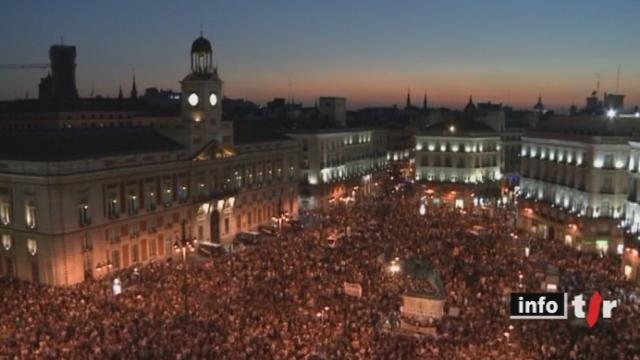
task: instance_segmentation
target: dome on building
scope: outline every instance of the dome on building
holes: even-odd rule
[[[201,36],[196,39],[192,44],[191,51],[191,53],[212,53],[212,46],[209,40],[208,40],[201,35]]]
[[[213,73],[212,50],[212,46],[209,40],[203,37],[201,32],[200,36],[192,42],[191,53],[191,67],[192,73],[203,74],[209,74]]]

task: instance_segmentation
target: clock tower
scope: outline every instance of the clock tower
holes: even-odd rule
[[[222,114],[223,83],[218,75],[217,68],[213,66],[212,55],[212,44],[201,35],[193,43],[191,49],[191,72],[181,82],[181,125],[188,131],[183,141],[192,154],[213,143],[221,145],[233,145],[233,125],[231,121],[223,121]]]

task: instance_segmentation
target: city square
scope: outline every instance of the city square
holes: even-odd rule
[[[633,325],[640,315],[633,288],[621,278],[619,260],[583,255],[567,246],[514,235],[508,207],[479,208],[476,215],[444,206],[428,206],[424,216],[419,211],[420,186],[398,187],[389,180],[378,193],[347,203],[336,203],[329,211],[305,214],[323,219],[320,225],[300,231],[286,230],[275,239],[244,250],[203,257],[194,253],[187,266],[188,308],[183,308],[182,261],[155,262],[135,270],[122,270],[102,280],[60,289],[3,279],[2,354],[11,358],[168,358],[191,359],[227,358],[320,359],[347,358],[494,358],[499,359],[526,358],[631,358],[638,355],[638,333]],[[592,330],[568,321],[529,322],[508,319],[506,293],[517,290],[536,291],[540,286],[535,267],[538,262],[547,262],[559,268],[561,291],[598,289],[606,299],[613,296],[624,300],[612,319]],[[456,316],[445,315],[437,324],[434,337],[405,333],[388,321],[390,313],[399,312],[400,296],[418,286],[401,271],[389,272],[389,262],[379,260],[381,255],[391,258],[426,258],[441,275],[446,289],[447,309],[458,308]],[[343,282],[362,284],[362,297],[347,296],[343,290]],[[485,227],[491,235],[482,239],[466,231],[476,224]],[[123,293],[113,296],[110,279],[122,278]],[[342,234],[338,243],[331,247],[327,240],[334,234]]]
[[[446,1],[235,1],[205,0],[78,3],[72,0],[34,1],[0,5],[0,9],[0,146],[0,360],[37,359],[392,359],[570,359],[640,359],[640,69],[635,45],[639,4],[633,0],[562,2],[542,0],[532,2],[456,0]]]

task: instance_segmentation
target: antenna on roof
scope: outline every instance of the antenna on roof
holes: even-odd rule
[[[203,37],[203,26],[204,25],[200,24],[200,37]]]
[[[288,97],[290,104],[293,100],[292,99],[292,84],[291,79],[292,78],[288,77]]]
[[[61,35],[60,40],[60,45],[64,45],[64,37],[65,36]]]
[[[617,68],[616,83],[616,94],[620,93],[619,92],[619,88],[620,76],[621,65],[619,64]]]

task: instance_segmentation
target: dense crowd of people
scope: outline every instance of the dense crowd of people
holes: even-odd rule
[[[198,260],[193,257],[187,266],[188,314],[184,311],[182,261],[153,262],[136,271],[125,269],[109,276],[121,278],[124,290],[118,297],[110,293],[108,279],[65,288],[42,286],[10,279],[0,279],[0,358],[55,359],[424,359],[640,359],[640,312],[636,304],[625,300],[635,289],[621,278],[619,259],[582,254],[562,244],[513,234],[512,210],[498,208],[464,214],[449,207],[430,205],[424,215],[419,214],[417,197],[408,191],[393,191],[370,196],[358,196],[356,203],[334,205],[329,211],[308,213],[302,217],[320,219],[306,223],[322,223],[299,232],[287,232],[256,247]],[[614,310],[614,317],[590,329],[573,321],[510,321],[507,302],[511,291],[540,291],[539,263],[556,266],[560,274],[559,290],[577,294],[599,290],[605,299],[618,298],[625,303]],[[440,276],[446,293],[446,315],[438,322],[435,336],[413,336],[396,330],[389,319],[400,310],[402,293],[419,289],[433,290],[431,282],[417,282],[401,270],[389,272],[390,259],[427,259]],[[362,297],[347,296],[343,290],[344,281],[362,285]],[[480,223],[490,235],[481,239],[465,230]],[[524,256],[524,245],[530,246],[530,256]]]

